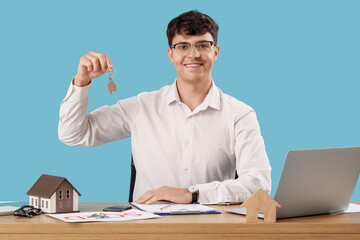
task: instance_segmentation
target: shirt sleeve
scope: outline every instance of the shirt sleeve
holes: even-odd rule
[[[236,117],[234,125],[235,129],[235,145],[236,167],[238,178],[221,181],[216,181],[204,184],[198,184],[199,192],[199,203],[204,204],[214,204],[226,202],[242,202],[249,198],[254,192],[260,188],[269,194],[271,190],[271,167],[267,156],[263,139],[261,135],[260,129],[255,112],[252,110],[240,117]]]
[[[117,103],[111,106],[104,106],[97,109],[89,114],[87,112],[89,103],[88,96],[90,85],[82,87],[75,86],[71,83],[66,96],[62,102],[60,108],[58,132],[59,139],[64,143],[71,146],[77,145],[84,146],[97,146],[112,141],[125,138],[131,136],[131,125],[132,119],[136,114],[139,105],[137,101],[136,97],[118,101]]]

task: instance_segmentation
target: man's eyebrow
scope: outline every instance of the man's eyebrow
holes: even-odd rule
[[[181,44],[189,44],[189,42],[179,42],[172,45]]]
[[[179,42],[172,45],[181,44],[192,44],[188,42]],[[211,42],[210,40],[198,40],[200,41],[196,41],[195,44],[199,42],[206,42],[210,41]]]

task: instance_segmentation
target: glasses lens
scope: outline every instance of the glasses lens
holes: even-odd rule
[[[195,48],[196,46],[196,48],[200,54],[203,53],[208,53],[210,51],[212,44],[209,42],[207,42],[203,41],[205,42],[200,42],[196,43]]]
[[[191,45],[187,43],[180,43],[182,44],[177,44],[174,49],[180,54],[186,54],[190,51],[191,47]]]

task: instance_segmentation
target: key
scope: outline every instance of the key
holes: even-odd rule
[[[109,78],[108,90],[109,94],[110,96],[112,92],[117,91],[117,87],[116,85],[113,81],[113,79],[116,73],[116,69],[113,70],[115,70],[114,75],[110,74],[108,74]]]
[[[97,214],[93,214],[90,216],[86,218],[97,218],[97,219],[101,218],[105,218],[107,216],[103,213],[95,213]]]
[[[117,91],[117,87],[115,83],[111,80],[110,81],[108,85],[108,90],[110,96],[112,92]]]

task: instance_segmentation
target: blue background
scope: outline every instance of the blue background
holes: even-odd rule
[[[275,192],[287,151],[295,149],[360,146],[359,80],[360,52],[360,1],[222,1],[134,1],[0,1],[1,42],[0,47],[1,89],[0,148],[0,201],[27,199],[26,193],[42,173],[66,177],[82,194],[80,202],[126,202],[128,198],[130,171],[130,138],[93,148],[66,146],[58,140],[57,133],[59,106],[76,71],[79,58],[90,51],[107,53],[118,71],[115,80],[119,91],[109,97],[107,93],[107,80],[105,76],[93,80],[89,95],[91,111],[105,104],[112,105],[119,99],[130,97],[144,91],[156,90],[173,82],[177,73],[167,57],[166,26],[171,19],[188,10],[197,9],[211,16],[220,26],[218,43],[221,49],[219,57],[213,68],[213,77],[218,87],[224,92],[250,105],[256,110],[272,168],[273,187],[272,196]],[[358,183],[352,201],[360,201],[360,188]]]

